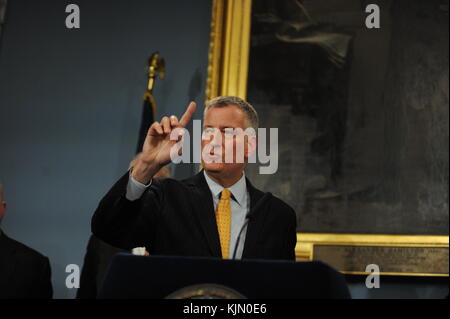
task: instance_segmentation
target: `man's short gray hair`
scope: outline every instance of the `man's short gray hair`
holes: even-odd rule
[[[253,127],[256,132],[259,125],[258,115],[256,111],[252,105],[240,98],[235,96],[220,96],[215,98],[214,98],[207,102],[205,106],[204,113],[204,117],[209,109],[213,107],[223,107],[231,105],[235,105],[241,110],[243,111],[247,118],[248,122],[247,127]]]

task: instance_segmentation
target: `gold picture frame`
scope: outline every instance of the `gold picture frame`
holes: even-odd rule
[[[328,263],[343,273],[348,274],[367,274],[366,270],[360,267],[364,264],[372,264],[373,256],[380,264],[380,274],[384,275],[407,276],[448,276],[448,258],[449,236],[407,235],[373,234],[343,234],[321,233],[297,233],[296,257],[297,261],[310,261],[319,259]],[[252,0],[214,0],[213,2],[206,97],[207,100],[220,95],[234,95],[246,99],[249,58],[251,16]]]

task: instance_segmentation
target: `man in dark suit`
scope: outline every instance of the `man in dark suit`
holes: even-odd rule
[[[8,237],[0,230],[0,299],[14,299],[31,298],[35,299],[40,298],[47,299],[52,298],[51,270],[48,258],[36,251]],[[3,218],[6,211],[6,203],[3,199],[3,188],[0,183],[0,223]]]
[[[127,249],[144,245],[151,255],[205,256],[222,258],[295,259],[296,231],[296,215],[293,209],[281,200],[269,193],[265,193],[255,188],[245,176],[244,170],[250,156],[257,150],[257,134],[242,134],[243,130],[250,128],[256,131],[258,127],[258,117],[254,107],[240,98],[227,96],[213,99],[205,106],[202,141],[202,171],[196,175],[183,181],[168,179],[157,180],[152,178],[160,168],[170,162],[174,155],[174,147],[182,140],[183,128],[187,125],[195,111],[196,105],[192,102],[179,122],[176,116],[166,117],[150,126],[142,151],[130,171],[123,175],[101,201],[92,219],[92,230],[94,234],[111,245]],[[230,137],[230,128],[235,131]],[[240,155],[245,160],[239,161]]]

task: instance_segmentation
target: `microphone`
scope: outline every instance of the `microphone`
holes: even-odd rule
[[[239,232],[238,235],[235,245],[233,254],[232,259],[236,259],[236,255],[238,247],[239,247],[240,239],[240,238],[245,227],[249,222],[251,217],[252,217],[252,212],[249,212],[246,217],[246,219]]]
[[[248,224],[251,219],[255,214],[256,211],[261,207],[263,203],[267,201],[267,199],[273,195],[269,192],[265,194],[264,195],[249,212],[246,216],[246,219],[239,232],[238,235],[235,245],[232,257],[232,259],[236,259],[236,255],[238,247],[239,247],[240,241],[241,236],[244,229]]]

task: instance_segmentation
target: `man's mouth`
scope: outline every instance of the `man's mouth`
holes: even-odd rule
[[[222,157],[220,155],[216,154],[210,154],[212,153],[208,154],[208,157],[212,159],[219,159]]]
[[[221,160],[222,156],[220,154],[216,153],[208,153],[207,156],[206,155],[208,161],[216,161],[216,162],[220,160]]]

